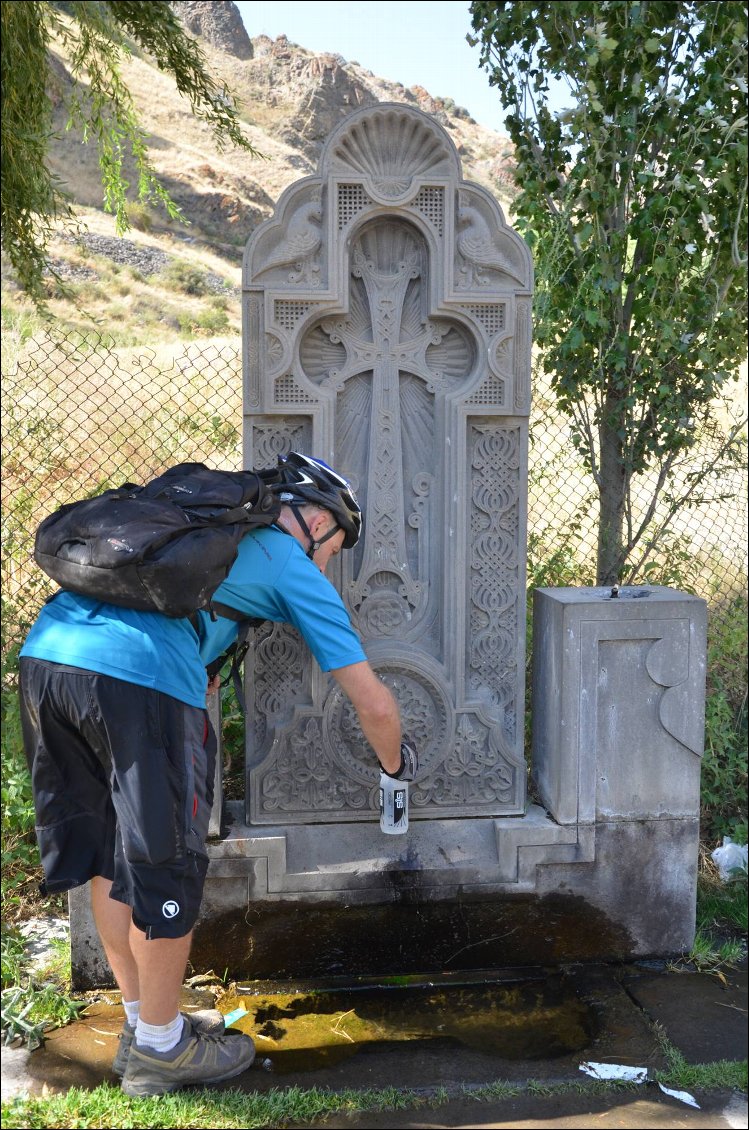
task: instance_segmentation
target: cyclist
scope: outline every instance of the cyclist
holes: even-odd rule
[[[235,563],[213,597],[220,612],[215,619],[203,610],[192,621],[125,608],[64,591],[43,608],[21,651],[21,699],[24,739],[33,783],[38,838],[45,877],[43,890],[56,893],[89,882],[96,927],[122,996],[126,1017],[113,1067],[128,1095],[158,1095],[194,1083],[209,1084],[237,1076],[252,1064],[255,1048],[250,1037],[224,1029],[220,1013],[181,1014],[178,1004],[207,867],[205,844],[213,794],[215,743],[206,712],[207,666],[237,638],[238,622],[220,613],[222,605],[243,615],[292,624],[298,629],[322,669],[331,672],[356,709],[362,730],[386,773],[411,781],[419,765],[415,751],[403,740],[397,702],[369,665],[339,594],[323,574],[334,555],[358,543],[363,515],[350,484],[320,460],[293,452],[279,459],[277,491],[283,504],[275,526],[251,531],[241,541]]]

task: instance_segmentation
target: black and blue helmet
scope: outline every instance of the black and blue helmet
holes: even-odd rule
[[[273,489],[282,502],[294,507],[306,504],[313,504],[329,511],[334,517],[338,526],[344,533],[343,548],[351,548],[357,544],[362,530],[362,512],[351,484],[321,460],[292,451],[287,455],[279,457],[278,477]]]

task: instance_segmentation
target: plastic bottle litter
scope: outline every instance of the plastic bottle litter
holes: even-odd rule
[[[383,772],[380,777],[379,799],[380,819],[380,828],[384,834],[401,834],[406,832],[408,828],[408,783],[404,781],[398,781]]]

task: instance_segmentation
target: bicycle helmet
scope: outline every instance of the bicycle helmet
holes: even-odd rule
[[[335,519],[337,525],[321,540],[313,544],[308,552],[310,557],[323,542],[336,533],[339,528],[344,532],[343,548],[351,548],[357,544],[362,530],[362,512],[350,483],[322,461],[293,451],[285,456],[279,456],[278,479],[273,488],[282,502],[290,506],[300,524],[310,538],[309,530],[299,510],[300,505],[313,504],[329,511]]]

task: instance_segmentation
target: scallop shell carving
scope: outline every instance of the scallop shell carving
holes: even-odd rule
[[[405,270],[412,272],[416,278],[421,272],[424,249],[424,241],[418,232],[407,223],[385,217],[373,221],[363,229],[352,251],[352,273],[360,278],[364,267],[389,276],[393,276]]]
[[[454,171],[455,159],[448,142],[430,123],[403,113],[402,108],[398,111],[379,111],[358,119],[332,146],[331,163],[334,172],[366,177],[371,187],[382,199],[393,200],[405,197],[414,181],[431,176],[448,176]]]
[[[283,344],[279,338],[274,334],[270,333],[266,333],[265,337],[266,347],[266,359],[269,372],[273,372],[279,367],[283,357]]]
[[[333,375],[346,365],[346,350],[340,339],[332,341],[332,325],[316,326],[304,336],[300,346],[300,361],[305,375],[315,383]]]
[[[471,371],[475,358],[475,350],[469,334],[463,327],[443,322],[438,327],[441,336],[438,342],[429,346],[426,351],[426,362],[430,372],[451,380],[462,379]]]

